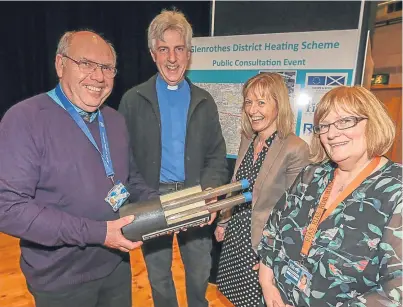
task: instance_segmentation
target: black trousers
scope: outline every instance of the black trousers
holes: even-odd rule
[[[202,228],[199,227],[191,228],[184,232],[180,232],[177,236],[178,243],[181,256],[185,270],[186,288],[188,307],[208,307],[208,302],[205,296],[208,284],[211,267],[211,262],[212,234],[210,225]],[[176,292],[171,270],[172,262],[173,235],[167,235],[144,242],[142,246],[143,253],[146,264],[155,307],[178,307]],[[161,194],[171,193],[175,191],[166,185],[162,185],[159,190]]]
[[[28,288],[35,300],[36,307],[118,307],[132,307],[131,286],[131,271],[130,262],[122,261],[112,273],[104,278],[77,285],[68,289],[64,289],[55,291],[39,291],[33,290],[28,284]]]

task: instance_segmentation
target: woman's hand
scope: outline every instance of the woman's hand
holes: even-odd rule
[[[263,294],[267,307],[284,307],[289,306],[284,303],[282,299],[279,291],[275,285],[271,284],[266,287],[262,288]]]
[[[267,307],[289,307],[283,301],[281,297],[280,293],[274,282],[274,277],[272,269],[264,265],[260,260],[259,271],[259,281],[261,285],[263,294]]]
[[[220,226],[217,226],[214,233],[215,235],[215,239],[216,237],[217,242],[219,242],[223,241],[225,232],[225,228]]]

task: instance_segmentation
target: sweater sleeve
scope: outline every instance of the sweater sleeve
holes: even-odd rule
[[[88,244],[103,244],[106,236],[106,221],[96,221],[71,215],[56,208],[47,206],[37,201],[36,196],[40,179],[42,154],[44,149],[41,130],[34,130],[43,123],[35,123],[36,117],[36,110],[27,103],[19,103],[10,109],[4,116],[0,124],[0,231],[13,236],[46,246],[77,245],[82,247]]]
[[[366,279],[366,283],[372,287],[371,290],[343,303],[340,307],[347,307],[364,306],[369,307],[386,306],[395,307],[402,306],[402,278],[403,274],[402,253],[402,217],[403,213],[402,208],[402,199],[400,195],[395,203],[393,212],[388,224],[384,229],[382,239],[378,246],[383,255],[380,259],[379,269],[379,273],[376,280],[370,280]]]

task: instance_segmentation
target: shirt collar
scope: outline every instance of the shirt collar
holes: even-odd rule
[[[157,76],[157,81],[156,81],[158,85],[159,85],[163,88],[167,90],[168,90],[172,91],[181,89],[185,83],[186,82],[184,78],[180,83],[175,86],[170,86],[161,76],[159,72]]]
[[[97,111],[95,112],[90,113],[83,110],[74,104],[68,99],[68,100],[72,105],[77,112],[78,112],[80,116],[91,123],[94,121],[98,113]],[[64,107],[57,96],[55,92],[55,89],[53,89],[47,93],[56,103],[64,109]],[[60,84],[60,88],[63,94],[67,97],[64,92]]]
[[[265,144],[269,147],[277,135],[278,134],[277,130],[265,140]],[[253,141],[257,138],[258,134],[256,132],[253,137]]]

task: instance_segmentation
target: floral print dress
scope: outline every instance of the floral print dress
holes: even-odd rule
[[[301,261],[300,253],[305,232],[319,203],[322,193],[334,176],[335,164],[330,162],[309,165],[300,173],[293,184],[280,199],[271,213],[263,232],[263,236],[258,248],[258,253],[262,262],[273,270],[276,284],[285,303],[293,306],[328,307],[356,306],[357,307],[400,306],[402,287],[402,165],[388,161],[385,165],[365,179],[362,184],[341,202],[326,220],[324,220],[319,226],[304,266],[312,273],[311,289],[309,297],[302,293],[287,280],[284,275],[290,260]]]

